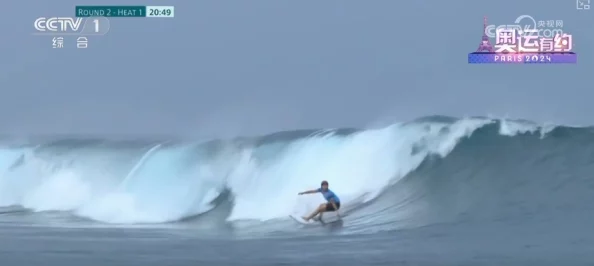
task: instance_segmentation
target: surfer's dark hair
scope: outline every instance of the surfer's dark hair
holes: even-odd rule
[[[328,182],[326,181],[322,181],[321,184],[321,186],[326,185],[328,185]]]

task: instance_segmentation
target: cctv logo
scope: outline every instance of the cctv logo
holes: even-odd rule
[[[44,32],[48,31],[53,32],[70,32],[68,31],[76,32],[79,30],[83,20],[82,18],[62,17],[53,17],[49,18],[41,17],[34,21],[34,26],[37,31]]]

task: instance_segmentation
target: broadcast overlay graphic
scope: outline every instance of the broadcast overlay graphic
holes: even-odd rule
[[[573,45],[573,36],[563,31],[563,20],[536,21],[532,16],[526,15],[521,15],[515,20],[515,24],[494,26],[496,25],[487,25],[487,17],[484,18],[482,39],[476,51],[468,54],[468,64],[558,64],[577,63],[577,54],[572,51]],[[523,20],[528,20],[531,22],[523,28],[519,23]],[[494,46],[491,42],[491,38],[494,38]]]
[[[89,39],[95,36],[105,36],[109,31],[111,26],[110,19],[115,18],[174,18],[174,6],[76,6],[72,17],[68,16],[38,17],[33,24],[35,30],[34,35],[40,35],[51,36],[51,48],[63,48],[74,47],[78,49],[89,48]]]

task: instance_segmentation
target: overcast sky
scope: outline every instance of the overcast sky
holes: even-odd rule
[[[0,64],[0,133],[21,134],[168,134],[201,136],[255,134],[302,128],[362,127],[378,121],[403,121],[426,115],[495,115],[566,124],[594,124],[593,86],[594,60],[594,10],[577,11],[574,0],[456,0],[388,1],[272,0],[116,1],[121,4],[175,5],[175,18],[111,18],[111,30],[106,36],[90,37],[89,49],[75,49],[75,37],[66,38],[66,48],[52,49],[51,36],[33,36],[33,21],[39,16],[74,16],[74,5],[99,5],[101,0],[21,1],[11,0],[5,7],[15,8],[3,13],[2,19],[5,30],[0,46],[2,57]],[[488,16],[491,24],[511,24],[522,14],[532,15],[536,20],[564,20],[563,30],[574,35],[574,49],[579,55],[578,65],[467,65],[467,53],[475,50],[480,42],[483,16]]]

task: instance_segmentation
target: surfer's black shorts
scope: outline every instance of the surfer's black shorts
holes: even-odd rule
[[[340,203],[335,203],[335,204],[337,208],[335,209],[333,204],[331,203],[327,203],[326,206],[326,211],[335,211],[339,209],[340,209]]]

